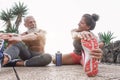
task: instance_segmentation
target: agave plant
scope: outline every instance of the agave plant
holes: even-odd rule
[[[16,2],[12,8],[8,9],[5,11],[6,10],[1,10],[0,17],[0,19],[4,21],[6,23],[3,25],[6,29],[4,31],[0,31],[0,32],[7,33],[19,33],[19,29],[18,31],[21,21],[22,23],[22,17],[24,17],[27,13],[28,10],[26,5],[23,5],[25,4],[20,2],[17,4]],[[7,42],[5,42],[5,49],[7,46]]]
[[[16,28],[18,31],[19,26],[22,21],[22,17],[24,17],[27,13],[28,9],[26,5],[23,5],[25,4],[20,2],[17,4],[16,2],[12,8],[12,14],[16,16],[17,17],[15,23]]]
[[[110,31],[106,32],[108,33],[102,32],[104,33],[100,32],[98,33],[99,39],[104,42],[105,46],[106,45],[110,44],[111,40],[115,38],[113,35],[113,34],[115,34]]]
[[[24,17],[27,13],[28,10],[26,5],[23,5],[25,4],[20,2],[17,4],[16,2],[14,5],[11,9],[7,9],[7,11],[3,10],[1,11],[0,18],[2,20],[6,23],[4,24],[6,28],[5,32],[12,32],[19,33],[18,28],[19,30],[19,26],[22,21],[22,17]]]
[[[10,9],[5,10],[7,11],[3,10],[2,11],[0,17],[0,19],[4,21],[6,23],[3,25],[6,25],[6,31],[10,31],[9,30],[12,25],[11,22],[14,18],[14,16],[12,14],[12,10]]]
[[[10,31],[5,31],[5,33],[19,33],[15,25],[14,25],[10,27],[9,30]]]

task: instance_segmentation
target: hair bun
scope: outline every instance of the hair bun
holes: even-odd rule
[[[98,21],[99,20],[99,16],[96,14],[92,14],[92,17],[94,21]]]

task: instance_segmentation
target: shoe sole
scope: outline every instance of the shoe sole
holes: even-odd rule
[[[83,63],[83,65],[85,73],[90,77],[97,75],[98,71],[98,61],[90,56],[90,50],[97,48],[98,48],[98,44],[97,39],[93,39],[88,41],[84,40],[81,40],[81,42],[83,49],[82,56],[84,65]]]

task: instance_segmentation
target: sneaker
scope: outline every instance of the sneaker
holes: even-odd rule
[[[3,54],[4,48],[4,40],[2,39],[0,39],[0,52],[2,52]]]
[[[98,44],[97,39],[93,39],[91,40],[87,41],[89,40],[81,40],[81,42],[83,49],[82,55],[83,63],[84,70],[87,75],[87,76],[92,77],[92,76],[96,76],[98,72],[98,61],[90,56],[90,50],[97,48],[98,48]]]
[[[6,64],[2,66],[5,67],[13,67],[18,66],[15,64],[19,61],[23,61],[20,59],[16,59],[12,60]]]
[[[4,46],[4,40],[2,39],[0,39],[0,71],[1,69],[3,56]]]

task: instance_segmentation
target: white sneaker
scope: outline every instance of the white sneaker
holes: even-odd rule
[[[4,44],[4,40],[0,39],[0,72],[1,70],[2,63],[3,55]]]

